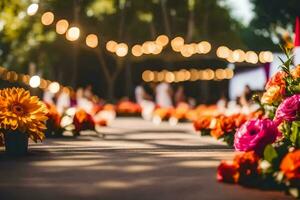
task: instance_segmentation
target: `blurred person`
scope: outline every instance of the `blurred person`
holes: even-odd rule
[[[176,106],[180,103],[182,102],[186,102],[186,99],[184,87],[181,85],[177,88],[177,89],[174,96],[174,102]]]
[[[217,106],[219,111],[222,113],[226,112],[226,111],[228,105],[228,101],[224,94],[223,93],[221,97],[217,102]]]
[[[43,94],[43,101],[50,104],[54,104],[54,95],[55,97],[54,93],[50,92],[49,90],[45,90]]]
[[[135,89],[135,94],[136,102],[141,106],[142,110],[142,117],[146,120],[151,120],[152,116],[153,113],[155,108],[155,104],[152,100],[152,99],[151,95],[148,94],[145,87],[145,84],[140,84],[142,85],[138,85]]]
[[[94,95],[93,96],[92,85],[87,85],[83,91],[83,95],[86,99],[91,100],[92,100]]]
[[[89,100],[86,96],[86,94],[89,98],[90,92],[89,94],[90,90],[88,89],[87,91],[82,88],[78,88],[77,92],[76,93],[77,107],[82,109],[86,111],[87,113],[91,113],[93,110],[93,105],[92,101]]]
[[[158,105],[163,108],[168,108],[173,107],[172,98],[172,93],[173,93],[169,83],[163,82],[159,84],[158,84],[156,88],[156,101],[157,105]]]
[[[139,84],[141,85],[137,85],[135,89],[135,99],[138,104],[140,104],[145,100],[152,100],[152,97],[147,93],[145,89],[145,85],[143,84]]]
[[[61,90],[58,94],[57,98],[57,102],[56,103],[57,109],[60,114],[63,114],[65,110],[69,108],[71,105],[70,99],[70,95],[69,93],[64,91],[65,90]]]

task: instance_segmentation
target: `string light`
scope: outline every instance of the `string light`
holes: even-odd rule
[[[80,30],[79,28],[74,26],[74,27],[69,28],[66,34],[66,39],[70,41],[76,41],[80,36]]]
[[[134,56],[138,57],[142,55],[143,53],[142,46],[137,44],[138,45],[135,45],[133,46],[131,51]]]
[[[32,88],[36,88],[40,86],[41,80],[39,76],[37,75],[33,76],[30,78],[29,84]]]
[[[117,56],[122,57],[126,56],[128,52],[128,48],[127,44],[123,43],[121,43],[117,45],[116,54]]]
[[[51,93],[55,94],[56,93],[60,90],[60,86],[58,82],[51,82],[53,83],[49,84],[48,89]]]
[[[197,47],[198,51],[198,53],[206,54],[210,52],[211,50],[211,44],[207,41],[203,41],[199,43],[198,43]]]
[[[106,43],[106,47],[107,51],[114,53],[116,52],[117,46],[118,45],[117,42],[116,42],[112,40],[111,40]]]
[[[46,12],[42,15],[41,20],[42,24],[47,26],[52,24],[54,20],[54,14],[51,12]]]
[[[176,82],[174,83],[188,81],[207,80],[205,81],[212,80],[217,80],[217,81],[234,78],[232,77],[234,76],[234,72],[231,68],[221,69],[221,68],[214,70],[208,68],[208,69],[203,70],[189,69],[191,70],[183,69],[182,69],[178,71],[170,71],[164,70],[160,71],[160,72],[147,70],[142,73],[142,79],[146,82],[166,82],[171,83]]]
[[[258,62],[258,58],[257,54],[253,51],[247,51],[246,54],[245,60],[250,63],[255,64]]]
[[[98,46],[98,39],[97,35],[93,34],[89,34],[86,38],[86,45],[92,48],[94,48]]]
[[[174,37],[176,38],[172,39],[171,44],[172,49],[176,52],[180,52],[182,47],[184,44],[184,39],[181,37]]]
[[[164,35],[160,35],[156,38],[156,42],[155,40],[156,44],[157,44],[161,46],[165,46],[169,43],[169,39],[168,36]]]
[[[68,21],[64,19],[59,20],[56,24],[56,30],[57,34],[65,34],[68,29],[69,25]]]
[[[30,16],[32,16],[36,14],[38,10],[39,6],[38,4],[34,3],[32,3],[32,4],[28,6],[27,10],[27,14]]]

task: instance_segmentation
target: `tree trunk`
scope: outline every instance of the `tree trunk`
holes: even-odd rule
[[[187,28],[187,33],[186,38],[185,38],[188,43],[191,42],[194,32],[194,10],[192,9],[190,10],[189,11],[189,16]]]
[[[162,10],[163,18],[165,29],[167,36],[171,37],[171,31],[170,24],[169,22],[167,9],[166,4],[166,0],[161,0],[161,6]]]

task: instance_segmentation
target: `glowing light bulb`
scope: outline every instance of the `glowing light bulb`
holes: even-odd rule
[[[135,45],[133,46],[131,51],[134,56],[138,57],[142,55],[143,54],[142,47],[141,45]]]
[[[184,44],[184,39],[181,37],[175,37],[171,42],[171,46],[174,51],[179,52],[180,52],[182,47]]]
[[[159,35],[156,40],[155,42],[157,42],[155,43],[161,46],[165,46],[169,43],[169,39],[168,36],[164,35]]]
[[[36,14],[38,10],[39,6],[38,4],[34,3],[33,3],[29,6],[28,6],[27,10],[27,14],[30,16],[32,16]]]
[[[32,88],[36,88],[40,86],[41,80],[39,76],[37,75],[33,76],[30,78],[29,84]]]
[[[117,46],[118,45],[117,42],[116,42],[112,40],[111,40],[106,43],[106,47],[107,51],[114,53],[116,52]]]
[[[126,56],[128,52],[128,48],[127,44],[123,43],[121,43],[117,45],[117,47],[116,52],[117,56],[122,57]]]
[[[80,30],[79,28],[74,26],[74,27],[69,28],[66,34],[66,39],[70,41],[76,41],[80,36]]]
[[[56,23],[56,30],[57,34],[65,34],[68,29],[69,25],[68,21],[64,19],[60,20]]]
[[[93,48],[97,47],[98,43],[98,39],[97,35],[93,34],[89,34],[86,38],[86,45],[92,48]]]
[[[41,20],[42,24],[47,26],[52,24],[54,20],[54,14],[51,12],[46,12],[42,15]]]
[[[52,82],[48,87],[48,88],[50,92],[55,94],[56,93],[60,90],[60,86],[58,82]]]

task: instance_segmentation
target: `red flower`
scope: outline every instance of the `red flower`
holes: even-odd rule
[[[76,131],[78,132],[84,130],[94,130],[95,126],[95,123],[91,115],[84,111],[85,110],[80,109],[75,113],[73,121],[75,128]]]
[[[229,164],[224,161],[222,161],[217,170],[217,180],[223,182],[233,183],[237,183],[237,182],[239,178],[238,165],[234,163],[233,164]]]

